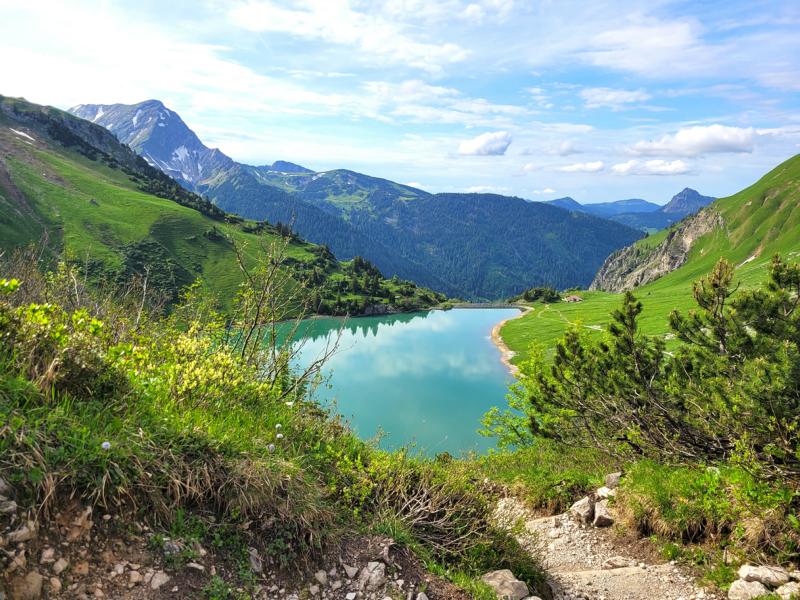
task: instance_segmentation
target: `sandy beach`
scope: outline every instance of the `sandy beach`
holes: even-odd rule
[[[521,311],[518,315],[511,317],[500,322],[493,327],[491,334],[491,339],[501,352],[501,360],[511,374],[516,378],[519,374],[519,368],[510,362],[515,354],[507,345],[503,340],[500,334],[501,328],[509,321],[520,318],[532,309],[529,307],[520,307]]]

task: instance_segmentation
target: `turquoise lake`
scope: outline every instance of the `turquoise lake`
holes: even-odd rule
[[[322,372],[328,377],[327,383],[316,389],[315,398],[344,417],[362,438],[369,439],[382,432],[381,447],[396,448],[411,443],[416,451],[431,455],[446,451],[456,455],[468,451],[482,452],[493,446],[493,441],[479,435],[480,419],[490,407],[504,405],[508,387],[513,378],[501,360],[501,352],[491,341],[491,330],[497,323],[520,314],[517,309],[454,309],[447,311],[435,311],[342,320],[333,318],[308,320],[302,324],[300,334],[305,340],[298,358],[298,365],[306,365],[321,353],[336,333],[342,329],[337,353],[329,360]]]

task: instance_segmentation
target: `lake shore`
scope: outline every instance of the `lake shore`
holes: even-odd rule
[[[503,326],[508,322],[515,319],[519,319],[533,309],[530,307],[519,306],[521,312],[517,315],[504,320],[494,326],[491,333],[491,339],[501,353],[501,361],[507,368],[514,377],[518,377],[520,371],[518,367],[510,361],[515,356],[515,352],[510,349],[501,337],[500,332]]]

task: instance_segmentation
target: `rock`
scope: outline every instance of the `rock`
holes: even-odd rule
[[[55,562],[55,550],[52,548],[45,548],[42,552],[40,559],[40,564],[47,564]]]
[[[83,576],[88,575],[89,571],[89,563],[86,561],[82,561],[77,563],[74,568],[72,572],[77,576]]]
[[[606,475],[605,480],[605,487],[611,489],[615,489],[619,484],[623,475],[622,472],[609,473],[611,474]]]
[[[636,565],[636,561],[631,559],[620,556],[616,556],[606,559],[602,565],[602,569],[614,569],[621,568],[632,567]]]
[[[166,540],[163,545],[163,551],[166,556],[170,556],[175,555],[180,553],[182,549],[179,544],[172,540]]]
[[[16,513],[17,509],[17,505],[15,501],[11,500],[6,500],[1,502],[0,503],[0,514],[7,515]]]
[[[529,595],[529,591],[527,585],[523,582],[517,579],[509,569],[503,569],[484,574],[481,578],[482,581],[492,588],[497,596],[509,600],[521,600]]]
[[[36,537],[36,531],[34,522],[29,521],[29,522],[10,533],[8,537],[9,542],[14,543],[18,543],[30,541]]]
[[[769,590],[762,583],[755,581],[745,581],[740,579],[733,582],[730,587],[728,593],[728,600],[750,600],[769,594]]]
[[[373,591],[381,587],[386,583],[385,566],[384,562],[375,561],[371,561],[363,568],[359,577],[359,589]]]
[[[594,514],[593,525],[596,527],[608,527],[614,524],[614,520],[608,508],[608,500],[602,500],[594,505]]]
[[[775,594],[776,594],[783,600],[791,600],[793,597],[800,598],[800,583],[793,581],[781,586],[775,590]]]
[[[423,592],[417,593],[416,600],[428,600],[428,599],[427,595]]]
[[[790,579],[794,581],[800,581],[800,571],[793,571],[789,573],[789,575]]]
[[[569,514],[576,520],[582,523],[586,523],[587,524],[591,522],[594,516],[594,503],[591,498],[587,496],[573,504],[569,509]]]
[[[62,589],[62,583],[58,577],[51,577],[49,580],[49,587],[50,593],[56,595],[60,593]]]
[[[601,499],[605,499],[616,496],[617,490],[604,486],[597,490],[596,495]]]
[[[356,592],[350,592],[345,596],[345,600],[355,600],[357,596]]]
[[[139,571],[130,571],[128,577],[129,581],[129,585],[133,586],[141,583],[144,579],[142,575]]]
[[[320,586],[315,584],[309,587],[309,591],[312,596],[315,596],[319,594],[320,590]]]
[[[342,563],[342,565],[349,579],[353,579],[357,575],[359,571],[358,567],[351,566],[344,563]]]
[[[343,586],[343,584],[341,580],[336,580],[332,582],[331,587],[332,590],[335,591],[339,589]]]
[[[15,600],[37,600],[41,597],[44,578],[36,571],[32,571],[23,577],[19,577],[13,580],[11,584],[11,597]]]
[[[159,571],[154,573],[150,582],[150,588],[153,590],[157,590],[170,581],[171,577],[163,571]]]
[[[52,566],[52,570],[55,575],[60,575],[69,565],[68,561],[63,558],[59,558]]]
[[[260,575],[263,571],[263,563],[261,558],[256,548],[248,548],[250,568],[253,572]]]
[[[322,570],[318,570],[315,574],[314,576],[318,583],[323,586],[327,585],[327,574],[326,572]]]
[[[204,572],[206,568],[202,565],[198,563],[194,562],[190,562],[186,564],[186,568],[195,570],[200,572]]]
[[[783,585],[789,581],[789,574],[784,568],[777,567],[742,565],[738,572],[740,579],[749,582],[758,582],[770,587],[778,587]]]

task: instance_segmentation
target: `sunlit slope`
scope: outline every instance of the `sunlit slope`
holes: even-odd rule
[[[718,200],[705,209],[718,211],[725,225],[696,240],[684,265],[672,272],[636,290],[635,294],[644,302],[644,309],[641,322],[643,330],[650,334],[668,334],[668,316],[672,309],[687,310],[693,306],[691,291],[692,282],[707,274],[719,258],[724,257],[736,266],[736,277],[744,289],[766,279],[768,264],[774,254],[797,260],[800,255],[800,154],[781,164],[753,185],[732,196]],[[500,331],[504,341],[517,354],[512,361],[519,362],[528,356],[531,344],[540,344],[549,350],[571,324],[577,323],[590,330],[600,330],[608,323],[610,311],[619,305],[621,295],[602,292],[583,292],[584,301],[579,303],[538,304],[525,316],[507,323]],[[667,232],[638,241],[637,245],[653,245],[663,241]]]
[[[255,262],[259,240],[236,225],[210,219],[197,211],[137,190],[125,173],[99,164],[66,150],[59,151],[38,142],[32,145],[5,127],[0,132],[0,146],[5,152],[3,163],[11,186],[5,185],[3,197],[10,196],[12,189],[26,199],[31,211],[0,222],[0,246],[8,249],[28,243],[38,243],[43,229],[48,231],[49,243],[75,260],[91,260],[109,273],[122,268],[124,250],[141,245],[141,252],[148,252],[146,241],[153,240],[173,263],[176,276],[184,284],[200,277],[222,298],[232,297],[240,281],[240,274],[230,239],[243,246],[250,261]],[[289,254],[299,260],[311,260],[313,256],[305,244],[295,243],[289,247]]]

